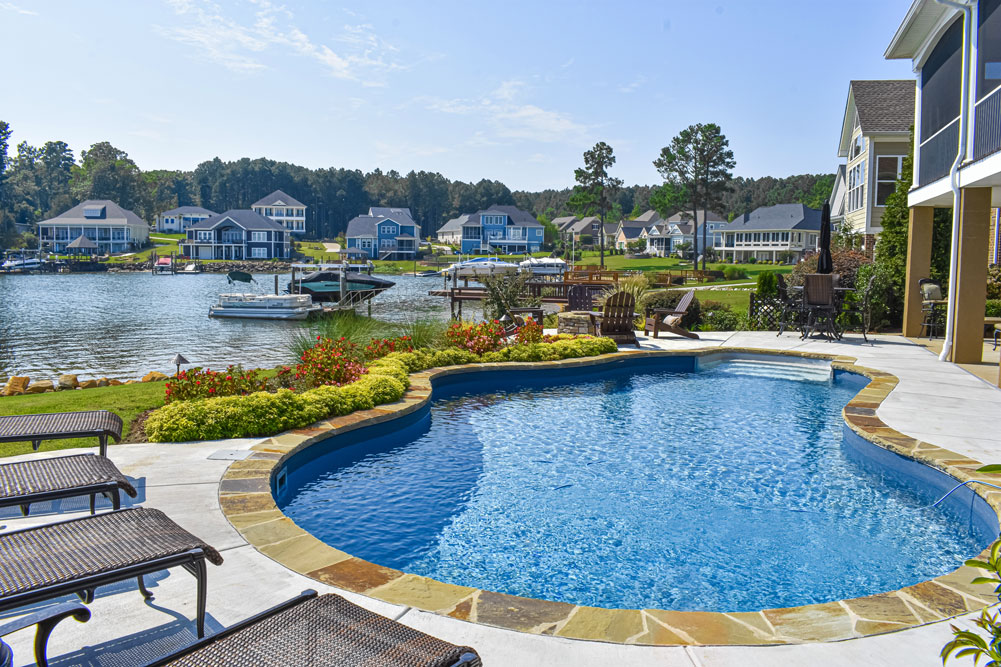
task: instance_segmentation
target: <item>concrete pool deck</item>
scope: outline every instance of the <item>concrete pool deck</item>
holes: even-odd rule
[[[687,637],[691,646],[643,646],[586,641],[517,632],[451,618],[333,588],[288,569],[260,552],[227,520],[219,504],[220,482],[232,461],[207,458],[221,450],[249,450],[267,439],[166,445],[128,445],[113,447],[110,455],[126,474],[140,481],[140,502],[162,510],[183,526],[220,550],[226,563],[209,569],[209,630],[216,630],[309,588],[334,591],[370,609],[447,640],[476,647],[488,665],[568,664],[771,665],[787,660],[812,665],[841,665],[853,662],[869,665],[940,665],[938,650],[950,639],[949,622],[939,622],[877,636],[835,642],[791,644],[776,646],[700,646],[697,638]],[[900,337],[877,337],[871,346],[851,335],[844,342],[804,341],[791,334],[780,337],[767,333],[708,333],[699,341],[642,338],[643,349],[759,348],[855,357],[858,365],[892,373],[900,381],[874,412],[884,423],[901,433],[978,461],[1001,462],[1001,435],[996,434],[996,416],[1001,413],[1001,391],[960,368],[940,362],[928,351]],[[135,664],[140,645],[155,639],[160,653],[193,637],[194,580],[180,571],[153,577],[150,586],[156,597],[150,605],[144,604],[133,582],[98,590],[91,621],[83,625],[67,620],[54,631],[50,645],[51,664]],[[68,515],[38,514],[23,520],[8,512],[0,521],[7,529],[48,522]],[[18,664],[31,664],[31,631],[10,636]],[[648,614],[640,618],[645,632],[675,632],[679,629]],[[945,616],[928,609],[927,620]],[[82,510],[84,503],[60,508]],[[308,561],[295,569],[311,569]],[[283,546],[293,548],[296,536]],[[289,554],[271,554],[287,561]],[[968,615],[959,623],[969,626]],[[967,607],[976,608],[972,597]]]

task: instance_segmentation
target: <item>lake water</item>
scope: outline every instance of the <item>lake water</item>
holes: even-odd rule
[[[124,380],[138,378],[152,370],[171,373],[176,369],[169,361],[179,352],[194,365],[222,368],[229,364],[267,367],[290,361],[288,347],[290,336],[305,323],[207,317],[208,309],[222,292],[273,292],[274,274],[256,275],[256,283],[229,285],[224,274],[205,274],[186,276],[154,276],[148,273],[96,274],[0,275],[0,377],[17,374],[39,379],[53,379],[61,373],[75,373],[85,377],[105,377]],[[447,300],[428,296],[427,291],[442,288],[442,278],[421,278],[409,276],[384,276],[397,284],[372,300],[372,316],[396,322],[427,315],[448,318]],[[280,275],[283,290],[289,275]],[[367,314],[364,305],[357,312]]]

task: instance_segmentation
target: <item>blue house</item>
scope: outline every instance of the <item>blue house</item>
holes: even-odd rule
[[[284,226],[252,210],[230,210],[190,225],[186,231],[186,238],[179,243],[181,254],[198,259],[235,260],[258,259],[285,259],[289,257],[290,233]]]
[[[406,260],[415,258],[418,247],[421,229],[413,219],[409,208],[371,207],[367,215],[357,216],[348,222],[346,236],[347,248],[362,250],[372,259],[393,260]]]
[[[512,254],[538,252],[543,242],[543,226],[529,213],[509,205],[496,205],[473,214],[467,214],[448,222],[439,232],[439,239],[449,234],[456,234],[457,229],[461,227],[460,253],[470,253],[489,253]]]

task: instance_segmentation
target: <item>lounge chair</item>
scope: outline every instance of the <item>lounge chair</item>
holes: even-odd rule
[[[66,618],[73,617],[79,622],[87,622],[91,616],[89,609],[77,602],[64,602],[20,617],[10,622],[0,625],[0,638],[35,625],[37,628],[34,646],[36,663],[37,667],[47,667],[46,651],[48,638],[57,624]],[[8,667],[13,665],[13,652],[7,644],[0,640],[0,667]]]
[[[673,309],[654,309],[648,312],[645,319],[644,334],[651,333],[656,339],[661,331],[693,339],[699,339],[698,335],[681,326],[681,321],[694,300],[695,290],[689,290],[679,301]]]
[[[640,345],[635,333],[635,297],[627,292],[621,291],[613,294],[606,298],[600,315],[597,319],[597,335],[609,338],[620,344],[633,343],[638,349]]]
[[[107,441],[109,436],[120,443],[123,424],[120,416],[105,410],[90,411],[6,416],[0,417],[0,443],[11,442],[31,442],[33,449],[37,450],[43,440],[95,437],[99,438],[99,452],[101,456],[107,456]]]
[[[120,509],[120,492],[123,491],[133,498],[137,495],[136,489],[107,457],[93,454],[74,455],[24,461],[0,465],[0,507],[20,506],[22,514],[26,516],[32,504],[64,498],[90,495],[90,511],[93,515],[96,510],[96,496],[103,495],[111,500],[114,510]]]
[[[473,649],[451,644],[369,611],[333,594],[318,596],[315,591],[306,591],[299,596],[151,663],[147,667],[175,666],[192,667],[244,666],[249,667],[278,667],[286,665],[308,665],[312,667],[330,667],[352,665],[371,667],[479,667],[482,661]]]
[[[0,613],[76,593],[85,604],[93,602],[95,588],[136,577],[140,591],[147,600],[153,596],[144,585],[143,576],[180,565],[197,579],[197,637],[204,637],[206,590],[206,559],[219,566],[223,559],[216,550],[183,529],[158,510],[141,507],[79,518],[0,534]]]

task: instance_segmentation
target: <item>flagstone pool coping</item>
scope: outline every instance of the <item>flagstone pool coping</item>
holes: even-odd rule
[[[998,481],[975,472],[983,463],[898,432],[876,416],[877,409],[898,383],[897,376],[877,369],[857,365],[855,357],[792,350],[717,348],[624,351],[600,356],[548,362],[475,364],[436,368],[410,375],[410,386],[401,400],[277,435],[254,446],[251,457],[231,463],[218,486],[221,511],[237,531],[261,553],[292,570],[327,584],[381,600],[467,621],[529,633],[617,643],[662,646],[693,645],[768,645],[845,640],[887,633],[937,622],[984,608],[999,601],[991,586],[970,584],[980,571],[965,565],[952,572],[918,584],[880,594],[832,602],[750,612],[702,612],[649,609],[605,609],[522,597],[445,583],[371,563],[327,545],[296,525],[278,509],[271,491],[271,480],[286,460],[310,446],[337,435],[404,416],[425,406],[431,400],[433,380],[455,374],[596,366],[634,357],[769,355],[831,361],[832,368],[864,375],[871,381],[842,409],[845,422],[859,436],[881,447],[941,471],[963,482],[970,480]],[[1001,518],[1001,492],[976,484],[972,488]]]

